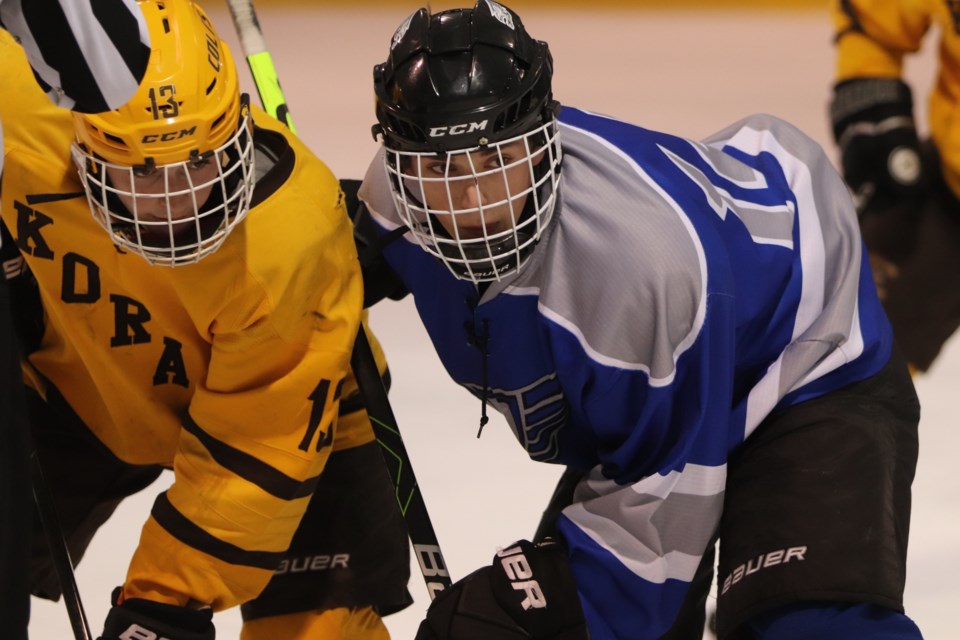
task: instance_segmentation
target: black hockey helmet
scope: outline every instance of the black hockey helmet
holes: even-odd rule
[[[409,16],[393,34],[388,60],[374,67],[377,124],[373,128],[374,137],[381,133],[387,147],[397,150],[444,153],[450,150],[481,146],[521,135],[554,119],[559,111],[559,104],[552,99],[552,59],[547,43],[529,37],[517,13],[492,0],[479,0],[472,9],[447,10],[431,15],[427,8],[421,8]]]

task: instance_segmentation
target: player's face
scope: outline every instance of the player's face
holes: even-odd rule
[[[522,212],[533,181],[531,166],[536,166],[543,159],[543,152],[529,159],[523,139],[493,149],[419,157],[419,173],[425,180],[421,183],[428,207],[452,238],[474,239],[507,231],[517,223]]]
[[[149,230],[153,222],[158,233],[169,233],[168,223],[195,217],[198,210],[206,202],[218,180],[218,169],[214,159],[207,159],[193,165],[183,164],[167,167],[155,167],[145,170],[129,171],[106,165],[107,174],[118,191],[118,196],[122,203],[131,213],[135,212],[137,220],[144,225],[143,230]],[[178,225],[182,227],[192,226],[189,220]],[[173,223],[174,234],[179,226]]]

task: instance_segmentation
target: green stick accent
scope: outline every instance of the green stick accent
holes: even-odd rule
[[[280,86],[276,70],[269,52],[265,51],[251,55],[247,59],[253,78],[265,110],[271,115],[288,126],[291,131],[296,133],[289,110],[286,104],[283,92]]]

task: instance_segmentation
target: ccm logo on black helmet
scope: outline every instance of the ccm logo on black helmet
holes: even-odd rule
[[[488,119],[483,121],[466,123],[449,126],[435,127],[430,128],[429,133],[430,137],[441,137],[449,135],[459,135],[483,130],[487,127]]]

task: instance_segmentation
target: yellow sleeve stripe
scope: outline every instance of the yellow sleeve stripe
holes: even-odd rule
[[[217,538],[193,523],[172,505],[164,492],[157,497],[150,514],[158,524],[175,538],[190,547],[229,564],[245,566],[273,571],[279,566],[284,554],[280,552],[248,551]]]
[[[288,501],[311,496],[321,476],[317,475],[302,481],[289,476],[251,455],[233,447],[205,432],[188,414],[183,421],[184,428],[201,442],[213,458],[219,465],[260,488],[272,496]]]

